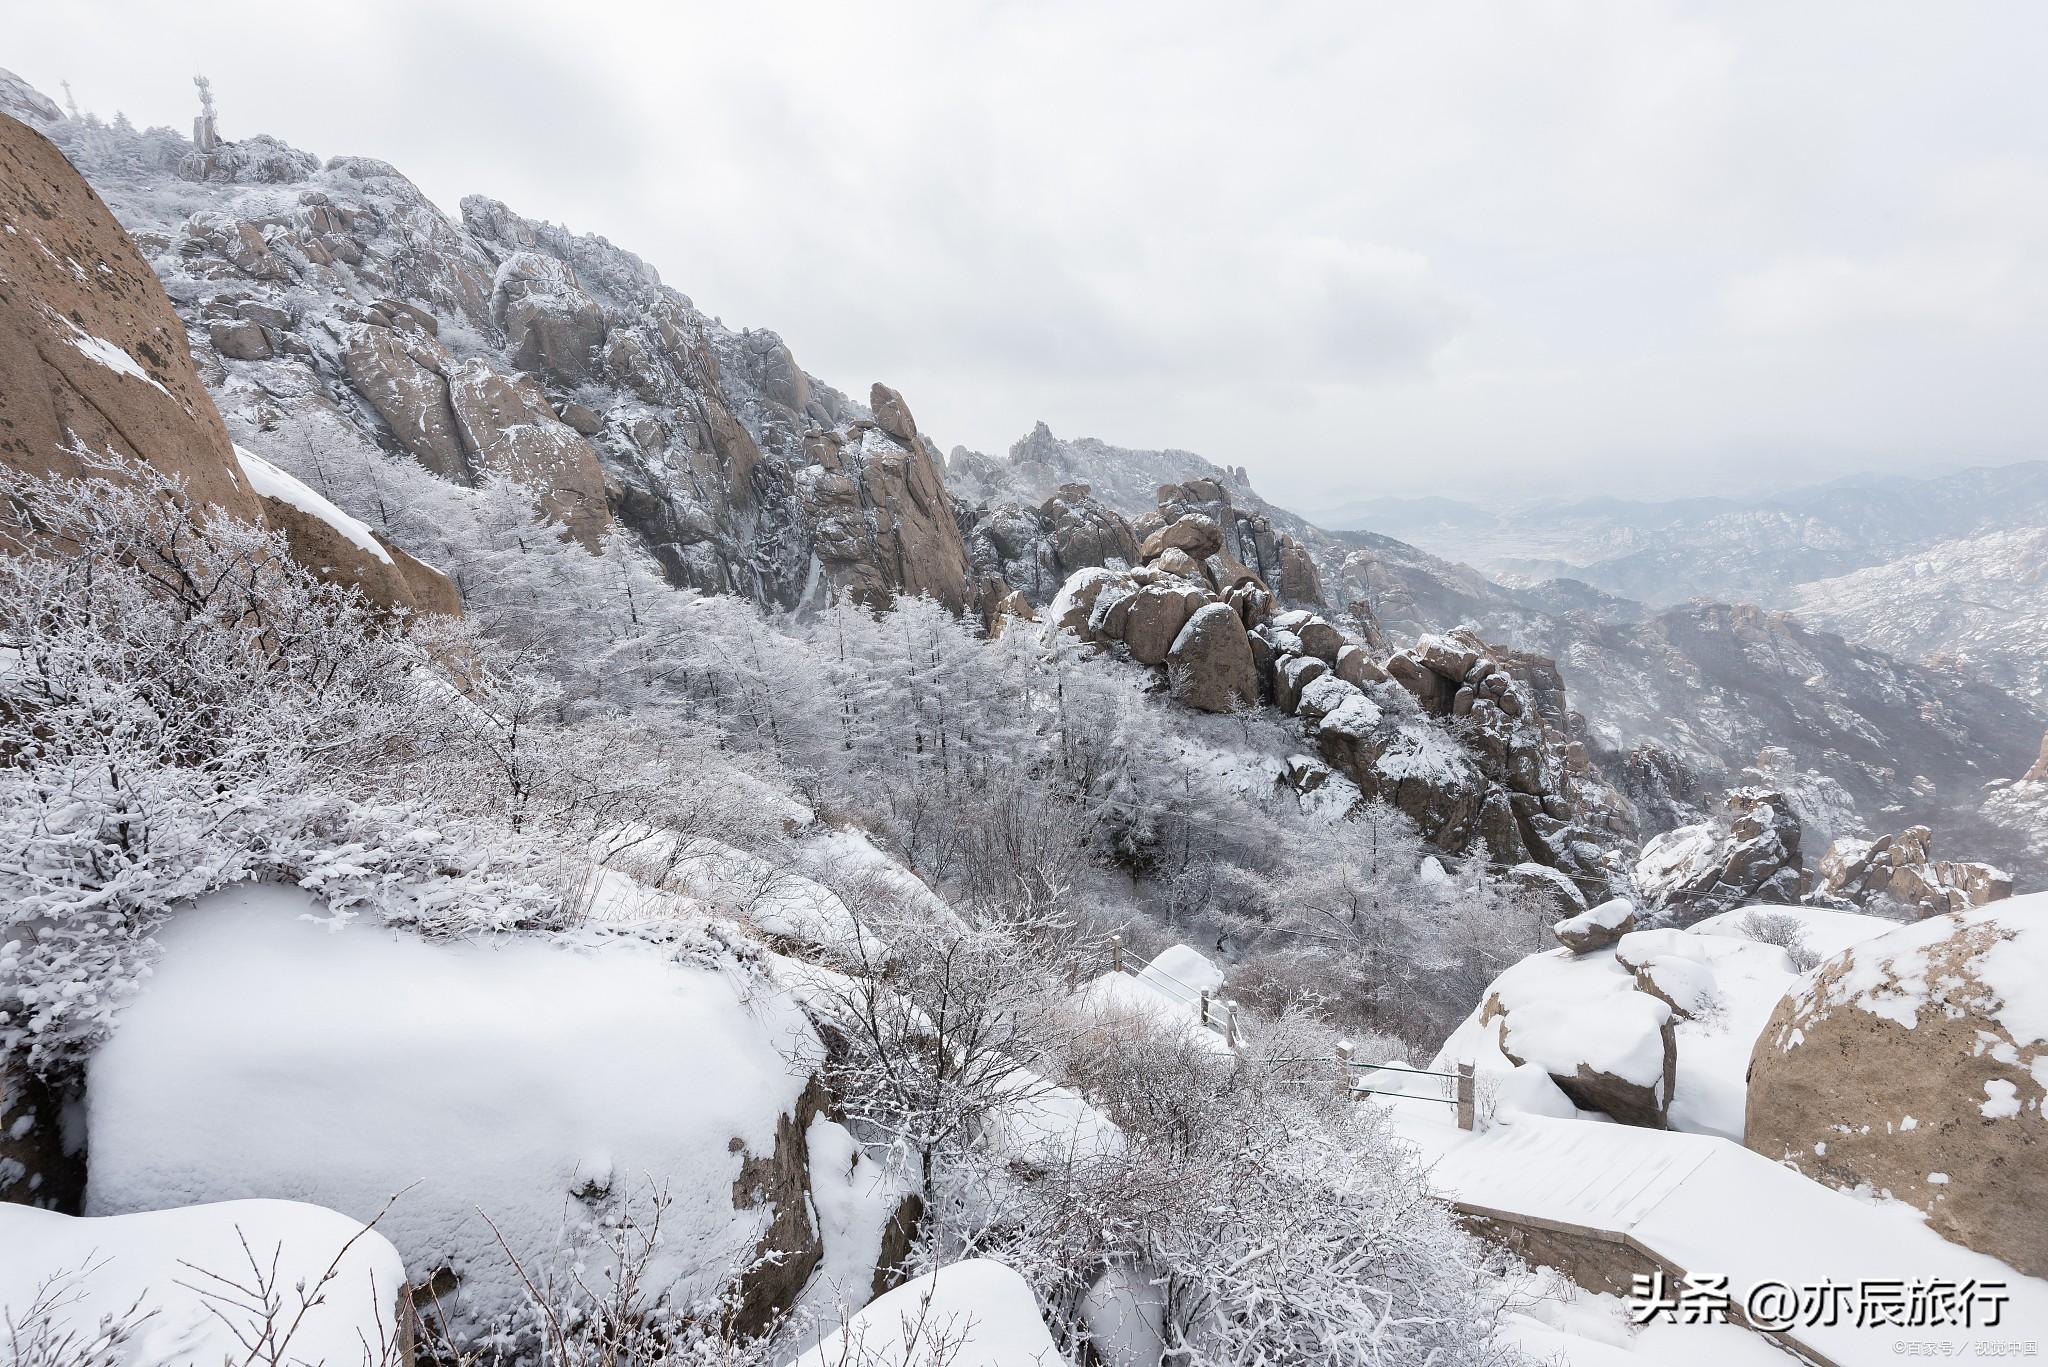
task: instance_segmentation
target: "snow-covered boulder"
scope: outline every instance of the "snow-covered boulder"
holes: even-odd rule
[[[1801,982],[1800,965],[1895,928],[1897,923],[1866,915],[1807,908],[1751,908],[1706,919],[1687,929],[1632,930],[1605,947],[1578,954],[1559,949],[1527,958],[1496,978],[1481,1006],[1447,1040],[1436,1066],[1462,1061],[1485,1064],[1497,1052],[1507,1065],[1527,1063],[1541,1067],[1576,1105],[1634,1123],[1743,1139],[1749,1058],[1763,1026],[1786,992]],[[1788,943],[1802,955],[1796,964]]]
[[[882,1295],[853,1316],[836,1332],[789,1365],[795,1367],[930,1367],[938,1362],[960,1367],[1065,1367],[1066,1361],[1052,1340],[1029,1285],[1011,1268],[989,1259],[970,1259],[945,1266]]]
[[[2035,1276],[2048,1274],[2048,1221],[2037,1218],[2048,1138],[2048,896],[2037,893],[1984,907],[1930,918],[1851,946],[1780,1003],[1755,1044],[1750,1066],[1746,1144],[1833,1186],[1871,1188],[1921,1208],[1936,1231]]]
[[[1663,1128],[1674,1089],[1677,1062],[1670,1005],[1634,990],[1633,979],[1617,972],[1590,974],[1575,972],[1577,960],[1555,951],[1526,959],[1497,978],[1477,1016],[1481,1028],[1499,1019],[1496,1047],[1513,1065],[1536,1064],[1580,1108],[1605,1112],[1624,1123]]]
[[[1574,953],[1585,953],[1612,945],[1635,927],[1635,906],[1625,898],[1614,898],[1554,924],[1553,932],[1561,944]]]
[[[364,1220],[399,1196],[379,1227],[403,1253],[416,1281],[436,1280],[472,1329],[517,1309],[522,1290],[498,1237],[537,1274],[611,1220],[648,1223],[663,1192],[662,1240],[644,1274],[647,1286],[672,1287],[677,1304],[708,1303],[728,1274],[768,1248],[787,1256],[744,1280],[742,1316],[755,1323],[792,1300],[820,1255],[809,1204],[804,1137],[817,1103],[807,1060],[818,1046],[807,1020],[741,943],[693,925],[637,935],[511,936],[441,944],[360,922],[337,926],[299,889],[253,884],[211,896],[175,916],[163,933],[161,962],[89,1069],[87,1214],[106,1215],[249,1196],[304,1199]],[[594,1276],[605,1257],[584,1251]]]
[[[1802,892],[1801,824],[1784,794],[1763,788],[1738,788],[1728,793],[1723,810],[1715,819],[1665,832],[1645,843],[1634,868],[1635,881],[1647,909],[1686,913],[1716,912],[1753,903],[1796,903]]]
[[[209,1367],[249,1361],[395,1366],[409,1345],[405,1315],[406,1268],[390,1241],[361,1221],[317,1206],[278,1200],[241,1200],[82,1219],[20,1205],[0,1204],[0,1348],[11,1362],[88,1367]],[[281,1313],[271,1318],[255,1307],[274,1294]],[[272,1355],[251,1358],[250,1347],[260,1342]]]

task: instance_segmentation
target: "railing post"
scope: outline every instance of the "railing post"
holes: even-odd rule
[[[1352,1100],[1351,1070],[1351,1062],[1353,1047],[1349,1041],[1340,1041],[1335,1047],[1335,1057],[1338,1071],[1337,1084],[1337,1093],[1340,1099]]]
[[[1461,1061],[1457,1066],[1456,1096],[1458,1128],[1471,1132],[1476,1126],[1476,1091],[1473,1064]]]
[[[1225,1027],[1226,1043],[1235,1050],[1239,1044],[1235,1021],[1238,1003],[1232,999],[1225,1002]]]
[[[1211,993],[1207,988],[1200,991],[1199,1011],[1201,1024],[1206,1027],[1211,1024]]]
[[[1124,937],[1120,934],[1114,934],[1111,938],[1112,971],[1121,974],[1124,970]]]

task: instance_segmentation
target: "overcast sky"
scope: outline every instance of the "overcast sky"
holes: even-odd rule
[[[1940,3],[1268,3],[987,0],[672,3],[115,3],[10,6],[0,64],[103,115],[189,127],[195,70],[211,76],[227,137],[267,130],[319,154],[358,153],[390,160],[447,209],[473,191],[630,247],[726,323],[777,329],[807,369],[861,398],[874,378],[898,386],[933,439],[999,453],[1040,418],[1063,435],[1190,449],[1249,468],[1262,491],[1311,515],[1331,500],[1382,493],[1675,492],[1754,488],[1862,470],[1941,468],[2048,455],[2048,5]]]

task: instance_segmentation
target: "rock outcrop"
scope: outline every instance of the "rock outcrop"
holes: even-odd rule
[[[1805,892],[1799,819],[1782,793],[1762,788],[1740,788],[1730,792],[1715,819],[1663,833],[1645,844],[1635,865],[1634,880],[1646,907],[1686,919],[1756,903],[1795,904]]]
[[[1063,483],[1036,508],[1012,499],[999,499],[962,514],[962,529],[985,606],[1014,590],[1036,607],[1049,603],[1069,577],[1086,568],[1128,569],[1140,563],[1138,542],[1127,520],[1094,497],[1086,483]]]
[[[183,480],[192,499],[246,521],[262,520],[254,494],[237,478],[228,434],[194,367],[183,326],[159,280],[99,197],[47,139],[11,118],[0,123],[0,305],[0,461],[27,473],[88,474],[109,457],[148,464]]]
[[[810,444],[815,463],[796,472],[796,488],[805,523],[811,530],[813,550],[829,581],[865,602],[884,604],[896,593],[927,594],[960,613],[974,601],[975,583],[968,554],[935,451],[914,432],[906,439],[878,425],[855,423],[844,440],[835,433],[819,433]],[[909,422],[899,396],[895,409]]]
[[[1431,637],[1380,662],[1368,655],[1367,641],[1306,608],[1283,609],[1262,576],[1234,557],[1222,525],[1206,510],[1188,507],[1177,485],[1160,489],[1161,504],[1132,528],[1147,529],[1135,568],[1090,567],[1070,575],[1043,615],[1043,629],[1121,652],[1137,664],[1165,667],[1169,691],[1186,705],[1216,713],[1265,702],[1298,721],[1328,772],[1342,773],[1365,799],[1381,799],[1411,817],[1425,838],[1447,853],[1476,853],[1505,871],[1528,867],[1547,880],[1531,891],[1556,904],[1560,892],[1545,876],[1562,879],[1567,914],[1610,895],[1617,880],[1607,823],[1582,820],[1581,811],[1619,804],[1551,722],[1565,720],[1562,682],[1552,661],[1487,645],[1470,636]],[[977,545],[992,539],[996,528],[984,522],[974,531]],[[1376,640],[1368,613],[1352,614]]]
[[[1575,954],[1583,954],[1613,945],[1636,928],[1635,906],[1624,898],[1612,898],[1577,915],[1566,918],[1553,926],[1553,932],[1560,943]]]
[[[0,118],[0,349],[0,465],[29,474],[117,474],[108,461],[143,463],[182,481],[189,498],[226,516],[284,531],[294,557],[329,580],[359,587],[373,604],[416,612],[459,612],[459,598],[445,577],[369,532],[282,472],[242,461],[195,366],[185,327],[153,271],[111,212],[53,145],[18,121]],[[239,319],[269,346],[264,323]],[[239,331],[224,336],[239,349],[252,350]]]
[[[2012,896],[2012,876],[1987,863],[1936,859],[1932,855],[1933,832],[1926,826],[1917,826],[1868,841],[1845,836],[1834,841],[1820,862],[1811,900],[1822,905],[1834,904],[1881,911],[1899,908],[1917,918],[1970,909]]]
[[[1945,1237],[2003,1260],[2025,1275],[2048,1275],[2048,1222],[2035,1218],[2048,1139],[2048,1033],[2043,1008],[2048,986],[2048,895],[2036,894],[1962,912],[1941,914],[1852,946],[1782,1000],[1754,1046],[1749,1068],[1745,1141],[1751,1149],[1836,1187],[1862,1187],[1912,1204]]]
[[[372,442],[462,484],[506,476],[536,489],[543,509],[586,545],[622,521],[647,544],[671,582],[789,607],[842,593],[877,602],[899,593],[928,593],[963,611],[983,598],[939,457],[898,392],[876,385],[871,412],[805,373],[773,332],[730,330],[663,283],[653,267],[603,239],[524,219],[498,201],[471,196],[452,221],[391,166],[360,156],[321,160],[260,137],[199,147],[159,131],[147,136],[56,119],[49,131],[87,169],[102,165],[108,199],[170,286],[184,334],[232,432],[255,452],[289,463],[265,436],[296,415],[331,412]],[[1091,555],[1080,527],[1058,528],[1071,556]]]
[[[1238,706],[1255,707],[1259,700],[1253,657],[1241,619],[1229,605],[1212,601],[1193,612],[1176,635],[1166,654],[1169,688],[1176,701],[1205,712],[1227,712]]]

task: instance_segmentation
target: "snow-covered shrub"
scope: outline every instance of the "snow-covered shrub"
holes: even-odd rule
[[[979,1203],[957,1202],[941,1211],[924,1254],[935,1262],[976,1253],[999,1258],[1025,1273],[1070,1351],[1104,1322],[1099,1299],[1108,1280],[1124,1286],[1124,1311],[1147,1318],[1146,1334],[1167,1347],[1171,1361],[1197,1365],[1486,1362],[1489,1323],[1472,1290],[1480,1251],[1427,1194],[1423,1177],[1369,1111],[1338,1100],[1322,1054],[1328,1032],[1303,1017],[1269,1023],[1256,1052],[1232,1061],[1173,1032],[1125,1028],[1076,1040],[1070,1077],[1083,1083],[1121,1129],[1122,1141],[1022,1183],[984,1171]]]
[[[1808,944],[1805,927],[1800,917],[1794,913],[1757,908],[1746,912],[1739,923],[1740,930],[1749,939],[1785,949],[1796,972],[1805,973],[1818,966],[1823,956]]]
[[[106,1028],[118,1004],[146,971],[149,933],[174,904],[247,877],[307,878],[329,889],[340,908],[367,908],[428,925],[474,914],[495,920],[540,915],[550,902],[538,861],[473,823],[448,823],[416,802],[382,800],[379,778],[448,751],[440,734],[452,691],[400,622],[376,614],[357,593],[324,583],[288,556],[282,536],[194,508],[179,481],[138,464],[90,479],[19,478],[3,534],[39,543],[49,554],[0,555],[0,1053],[23,1052],[38,1072],[70,1065]]]

